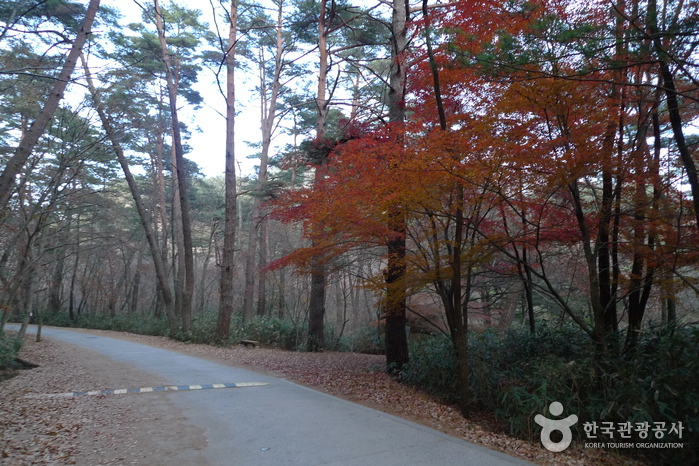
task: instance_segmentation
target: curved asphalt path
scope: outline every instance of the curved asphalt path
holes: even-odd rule
[[[278,466],[283,465],[313,466],[317,465],[400,466],[502,465],[527,464],[519,459],[472,444],[406,420],[334,397],[281,379],[142,344],[62,329],[44,328],[41,335],[102,353],[115,360],[155,374],[172,385],[194,385],[216,383],[267,382],[266,386],[228,389],[198,390],[143,394],[138,396],[169,396],[191,423],[204,429],[208,444],[203,453],[212,465]],[[111,387],[116,389],[141,387]],[[125,394],[107,396],[137,396]]]

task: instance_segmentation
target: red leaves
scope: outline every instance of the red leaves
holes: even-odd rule
[[[568,0],[544,0],[533,2],[483,1],[457,3],[430,10],[430,25],[436,37],[447,40],[434,46],[448,128],[440,130],[432,74],[423,50],[415,47],[409,83],[409,118],[404,127],[369,131],[366,127],[350,128],[347,142],[332,147],[322,175],[314,185],[285,195],[275,206],[280,219],[304,222],[304,234],[316,247],[299,250],[275,265],[304,264],[320,250],[328,260],[356,248],[383,246],[394,237],[385,222],[390,207],[398,205],[405,209],[408,227],[408,282],[416,288],[449,277],[449,252],[453,246],[455,211],[462,210],[469,241],[462,258],[472,266],[495,267],[505,274],[512,257],[493,259],[495,253],[522,247],[535,252],[528,264],[538,268],[552,256],[557,263],[548,269],[561,268],[561,263],[580,265],[580,251],[587,246],[587,255],[594,255],[612,229],[620,261],[642,253],[650,267],[672,267],[697,260],[684,216],[673,214],[687,209],[672,168],[663,173],[652,162],[646,141],[653,130],[644,133],[638,129],[648,122],[652,96],[641,86],[622,86],[623,72],[609,68],[610,52],[596,34],[614,24],[609,2],[586,2],[584,8]],[[614,192],[614,222],[602,200],[602,173],[618,187]],[[594,43],[603,48],[597,54],[581,53]],[[647,65],[634,64],[637,73],[654,73]],[[458,190],[463,191],[463,205],[456,204]],[[595,263],[594,257],[587,257],[586,267]]]

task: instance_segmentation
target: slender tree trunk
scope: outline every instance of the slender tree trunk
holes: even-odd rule
[[[160,242],[161,260],[166,271],[168,271],[168,245],[169,239],[167,210],[165,189],[164,160],[164,132],[160,130],[160,125],[156,137],[156,154],[155,167],[156,171],[155,175],[156,195],[154,200],[157,199],[157,214],[154,215],[154,225],[158,225],[157,218],[160,217]],[[155,318],[161,318],[163,309],[165,305],[162,299],[162,294],[159,289],[160,285],[158,280],[158,290],[155,303],[154,314]],[[153,231],[157,239],[157,228]]]
[[[677,323],[676,301],[676,297],[674,291],[674,284],[670,283],[666,292],[666,299],[665,297],[667,308],[667,324],[673,325]]]
[[[249,321],[253,316],[253,307],[255,278],[256,274],[255,268],[257,244],[257,230],[256,221],[259,216],[259,199],[255,198],[253,202],[252,219],[248,232],[248,243],[245,255],[245,285],[243,297],[243,321]]]
[[[24,315],[21,327],[17,335],[17,340],[23,340],[25,334],[34,312],[34,303],[36,296],[36,276],[37,260],[42,256],[42,250],[43,236],[41,232],[44,223],[45,217],[41,216],[38,221],[36,228],[33,234],[29,236],[28,241],[21,260],[23,264],[21,268],[23,277],[22,278],[23,297],[22,302]],[[36,249],[33,254],[32,248]],[[31,240],[37,238],[35,242]]]
[[[60,312],[62,303],[61,295],[63,286],[63,280],[65,268],[65,259],[66,255],[64,247],[60,247],[56,244],[53,245],[57,249],[55,253],[56,258],[50,285],[48,301],[48,309],[51,313],[55,314]],[[57,240],[55,232],[54,234],[54,240]]]
[[[268,163],[270,147],[275,125],[277,102],[281,84],[282,60],[283,56],[282,13],[283,1],[279,1],[277,5],[276,44],[274,61],[275,66],[272,78],[269,98],[267,95],[267,76],[265,68],[266,64],[261,51],[259,56],[260,76],[261,124],[262,142],[259,171],[256,186],[256,196],[254,200],[252,220],[248,236],[249,240],[246,261],[246,284],[244,298],[243,312],[245,320],[251,318],[253,313],[253,307],[255,276],[257,276],[259,294],[257,314],[261,316],[266,305],[264,302],[260,303],[259,299],[264,300],[264,294],[265,282],[262,270],[266,265],[265,253],[263,244],[259,241],[260,254],[257,256],[258,240],[265,237],[261,230],[267,226],[262,209],[262,201],[266,188],[268,176]],[[259,266],[255,267],[256,259],[260,257]]]
[[[286,300],[285,299],[286,286],[285,279],[286,281],[286,276],[283,269],[279,269],[279,276],[280,274],[279,283],[278,312],[278,319],[284,319],[285,315]]]
[[[465,416],[469,413],[470,396],[468,345],[468,305],[471,293],[467,293],[465,299],[462,298],[462,247],[464,234],[463,230],[464,218],[464,190],[459,179],[455,184],[455,223],[451,262],[452,273],[450,290],[451,294],[451,307],[454,313],[453,320],[456,326],[453,332],[458,364],[459,394],[459,404],[461,413]],[[423,0],[422,7],[426,31],[426,43],[430,65],[433,76],[433,83],[441,131],[447,131],[446,114],[442,102],[438,68],[431,45],[431,34],[427,0]],[[469,278],[471,270],[469,266]]]
[[[633,155],[636,179],[636,191],[634,195],[635,208],[634,217],[634,252],[630,276],[630,290],[628,302],[628,326],[626,338],[626,350],[631,351],[635,348],[650,294],[654,279],[655,268],[647,259],[647,253],[655,248],[656,237],[653,227],[654,220],[658,218],[657,203],[660,193],[659,152],[648,165],[650,169],[646,169],[646,155],[650,152],[647,148],[647,135],[648,125],[642,125],[638,128],[636,139],[638,147]],[[648,207],[647,180],[652,180],[654,197],[650,203],[650,214]],[[639,105],[640,114],[644,105]]]
[[[80,214],[78,211],[76,222],[77,224],[75,236],[75,247],[73,267],[69,289],[69,318],[73,323],[76,319],[75,304],[75,292],[80,256]],[[72,224],[72,217],[70,217],[69,225]]]
[[[174,144],[171,149],[172,185],[172,217],[171,222],[173,242],[172,261],[172,274],[174,279],[175,312],[178,319],[183,319],[186,287],[186,275],[184,230],[182,216],[182,206],[179,194],[179,177],[176,169],[177,161]]]
[[[139,246],[138,258],[135,269],[131,292],[131,298],[129,310],[130,313],[134,313],[138,312],[141,283],[141,270],[144,257],[144,250],[145,246]]]
[[[657,54],[657,59],[660,69],[664,92],[666,96],[669,118],[673,134],[681,161],[685,169],[691,191],[697,226],[699,230],[699,173],[695,162],[690,152],[684,135],[682,117],[679,108],[678,96],[674,76],[668,63],[668,56],[663,47],[661,33],[658,28],[657,15],[657,0],[648,0],[648,28],[652,38],[654,48]]]
[[[88,85],[96,110],[121,167],[128,185],[150,248],[156,272],[156,276],[168,319],[170,333],[174,336],[178,327],[172,296],[167,280],[167,273],[162,258],[155,233],[135,180],[130,170],[129,164],[109,118],[101,103],[99,94],[93,83],[87,62],[83,59],[83,64]],[[71,286],[71,311],[73,303],[72,297],[73,293],[73,286]],[[75,318],[71,314],[71,319]]]
[[[164,35],[163,19],[161,14],[158,0],[154,0],[156,23],[163,61],[165,67],[167,87],[170,105],[170,109],[173,139],[173,144],[175,149],[178,192],[181,207],[182,223],[182,231],[184,246],[185,276],[185,283],[182,306],[182,330],[186,339],[191,331],[191,319],[192,301],[195,280],[192,237],[189,202],[186,183],[186,170],[182,145],[177,105],[177,79],[172,66],[171,59]]]
[[[32,152],[39,139],[43,135],[59,104],[79,58],[83,47],[91,33],[91,29],[101,0],[90,0],[84,19],[61,71],[54,82],[54,86],[40,113],[20,142],[13,156],[10,158],[0,176],[0,211],[4,211],[13,189],[15,178],[21,171]]]
[[[462,261],[461,254],[463,239],[463,203],[464,199],[463,188],[459,183],[456,194],[456,207],[454,241],[451,260],[452,276],[451,289],[454,309],[456,313],[455,319],[456,325],[455,334],[457,338],[454,342],[457,355],[459,386],[459,405],[461,413],[465,416],[469,413],[470,393],[469,373],[470,371],[468,349],[468,310],[469,292],[462,304]]]
[[[208,287],[207,282],[211,283],[211,281],[206,279],[209,278],[209,265],[215,249],[215,238],[218,232],[219,223],[217,221],[212,224],[208,242],[207,252],[204,259],[202,266],[201,276],[198,289],[198,296],[199,294],[197,309],[200,314],[203,314],[206,308],[206,304],[208,303],[207,291]]]
[[[623,104],[620,98],[621,92],[619,87],[624,78],[621,68],[613,71],[614,82],[620,84],[612,84],[610,99],[618,108],[617,118],[613,119],[611,115],[606,128],[602,146],[603,165],[602,180],[602,200],[597,240],[598,250],[598,264],[601,307],[603,307],[605,331],[610,335],[616,335],[618,331],[618,323],[616,301],[616,284],[613,267],[613,256],[616,246],[616,235],[612,235],[613,223],[617,221],[613,216],[614,199],[613,168],[614,141],[617,134],[617,127],[623,126]],[[624,47],[624,34],[623,25],[624,5],[622,1],[618,1],[612,10],[615,19],[616,59],[621,61],[626,54]]]
[[[230,22],[228,46],[225,55],[225,60],[227,73],[226,92],[226,115],[225,192],[225,211],[223,249],[221,261],[220,300],[218,317],[216,329],[216,337],[221,341],[227,340],[230,333],[230,325],[234,302],[234,253],[237,217],[236,212],[237,203],[234,136],[235,132],[235,51],[237,36],[238,0],[232,0],[230,6]]]

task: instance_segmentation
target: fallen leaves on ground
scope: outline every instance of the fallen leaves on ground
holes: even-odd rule
[[[498,431],[492,420],[483,415],[468,420],[461,416],[456,406],[446,405],[428,394],[395,381],[383,371],[384,356],[337,352],[303,353],[268,348],[224,347],[183,343],[159,337],[90,330],[91,333],[138,342],[269,373],[424,425],[474,443],[540,464],[607,464],[611,465],[640,463],[612,452],[573,447],[565,452],[554,454],[547,451],[539,444],[514,438]],[[90,385],[89,375],[80,366],[79,358],[68,361],[58,360],[50,355],[54,342],[46,341],[23,350],[23,358],[43,366],[35,371],[58,369],[56,378],[48,378],[43,386],[37,387],[27,383],[32,377],[25,374],[0,384],[3,397],[0,401],[0,439],[9,434],[9,441],[1,453],[14,460],[23,459],[13,464],[69,464],[78,448],[76,432],[85,429],[85,420],[80,417],[81,410],[95,411],[100,397],[78,403],[71,399],[25,398],[26,394],[117,388]],[[99,428],[102,418],[112,413],[91,413],[91,429]],[[129,413],[122,411],[123,423],[138,422],[128,419]]]
[[[177,450],[184,445],[188,448],[197,448],[197,443],[205,442],[203,435],[172,413],[168,399],[158,403],[126,397],[87,396],[78,398],[48,397],[42,395],[53,393],[120,388],[122,384],[140,386],[147,383],[160,382],[153,375],[114,361],[97,353],[64,343],[45,339],[39,343],[34,342],[34,335],[27,335],[22,353],[22,358],[40,365],[35,369],[19,371],[17,376],[0,383],[0,464],[16,466],[25,465],[77,465],[175,464],[167,458],[177,458]],[[161,434],[156,439],[144,433],[159,423],[150,417],[166,418],[167,423],[180,422],[184,428]],[[158,458],[154,461],[154,455],[162,456],[163,462]]]

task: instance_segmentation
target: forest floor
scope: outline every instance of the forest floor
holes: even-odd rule
[[[186,418],[173,406],[168,397],[107,397],[56,398],[32,396],[49,393],[154,386],[159,383],[151,374],[72,345],[50,340],[35,343],[34,335],[28,335],[20,357],[41,367],[21,372],[16,377],[0,382],[0,464],[16,465],[31,464],[177,464],[176,459],[182,449],[198,450],[205,441],[201,433],[187,425]],[[562,453],[549,453],[537,442],[530,442],[505,435],[492,418],[483,414],[464,420],[457,407],[448,405],[421,391],[399,383],[383,372],[384,356],[337,352],[304,353],[265,348],[249,348],[238,346],[228,348],[182,343],[164,338],[107,331],[83,330],[90,333],[142,343],[276,376],[430,427],[456,437],[539,464],[644,464],[609,451],[584,448],[575,444]]]

